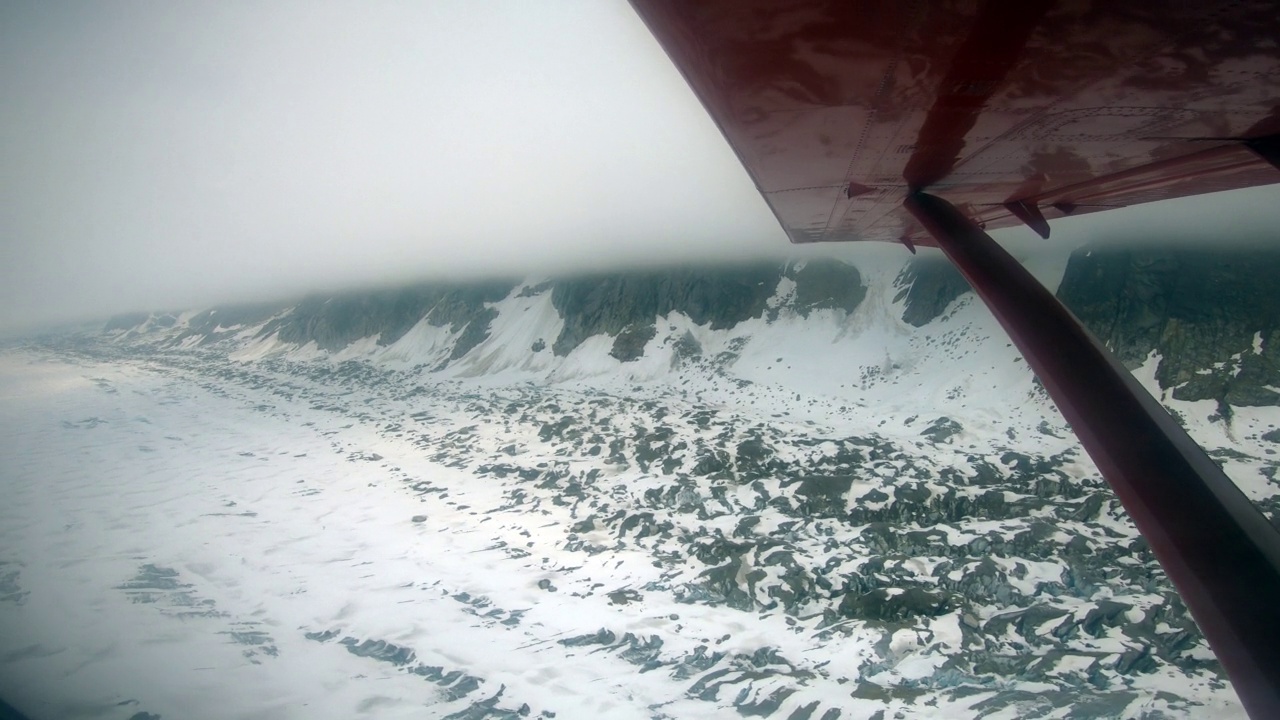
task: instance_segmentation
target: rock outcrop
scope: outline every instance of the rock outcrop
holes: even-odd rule
[[[1182,400],[1215,400],[1222,405],[1251,406],[1280,404],[1280,395],[1273,388],[1280,387],[1280,290],[1275,278],[1280,277],[1280,250],[1258,248],[1172,248],[1129,250],[1089,248],[1073,253],[1058,294],[1084,324],[1130,368],[1139,367],[1154,353],[1161,358],[1155,375],[1161,387],[1172,390],[1173,397]]]
[[[967,282],[949,261],[940,256],[917,256],[912,259],[896,278],[895,285],[902,288],[896,299],[904,302],[903,321],[916,327],[921,327],[941,316],[948,306],[966,292],[971,291]]]
[[[855,313],[867,295],[867,282],[855,266],[835,260],[813,260],[798,264],[760,263],[718,267],[631,271],[575,276],[527,286],[511,280],[421,284],[397,289],[312,296],[292,305],[263,304],[220,307],[191,315],[180,324],[174,314],[128,314],[111,319],[103,331],[136,338],[170,327],[174,330],[157,342],[209,345],[250,332],[256,337],[274,336],[282,343],[336,352],[361,339],[375,338],[378,346],[392,345],[420,322],[450,331],[450,350],[430,364],[441,370],[487,340],[497,313],[492,306],[517,293],[523,298],[546,294],[563,324],[543,339],[531,340],[530,353],[549,348],[562,359],[595,334],[612,337],[611,356],[627,363],[643,356],[658,319],[677,312],[712,330],[730,329],[752,318],[773,322],[783,310],[804,318],[821,309]],[[1275,291],[1274,278],[1280,275],[1280,252],[1266,249],[1083,249],[1072,254],[1059,288],[1059,298],[1131,369],[1157,355],[1156,381],[1178,400],[1214,400],[1228,418],[1231,406],[1280,405],[1280,292]],[[922,329],[938,320],[968,291],[968,284],[945,259],[935,255],[911,258],[893,280],[902,323]],[[691,335],[679,341],[680,357],[696,357],[702,350]]]

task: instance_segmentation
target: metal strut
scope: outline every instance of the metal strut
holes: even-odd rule
[[[931,235],[1008,332],[1145,538],[1228,673],[1251,718],[1280,718],[1280,534],[1170,415],[1043,285],[977,226],[945,200],[916,191],[903,204]]]

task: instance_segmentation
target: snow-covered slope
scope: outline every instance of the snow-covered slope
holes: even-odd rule
[[[101,335],[33,345],[0,355],[0,465],[9,500],[0,510],[0,696],[47,717],[613,717],[666,718],[732,715],[790,718],[1243,717],[1229,684],[1154,559],[989,314],[946,276],[895,255],[871,254],[854,264],[746,268],[403,291],[311,301],[298,306],[227,309],[121,320]],[[1159,342],[1137,371],[1268,513],[1276,510],[1276,407],[1184,398],[1158,384]],[[1034,269],[1052,285],[1065,273],[1063,256]],[[1259,328],[1258,358],[1269,358],[1271,335]]]

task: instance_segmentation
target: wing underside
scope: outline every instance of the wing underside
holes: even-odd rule
[[[876,240],[930,245],[934,242],[901,206],[909,190],[925,190],[945,198],[988,229],[1024,223],[1047,235],[1047,220],[1157,200],[1280,182],[1276,136],[1280,131],[1280,10],[1275,2],[1107,2],[1031,0],[1020,3],[905,0],[700,0],[631,0],[720,127],[793,242]]]

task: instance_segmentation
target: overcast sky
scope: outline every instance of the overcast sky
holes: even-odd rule
[[[423,277],[633,264],[661,259],[701,259],[787,253],[792,249],[738,162],[685,83],[625,0],[438,0],[398,3],[272,2],[4,2],[0,11],[0,332],[22,324],[146,308],[165,308]],[[1273,188],[1107,221],[1145,234],[1155,222],[1194,233],[1196,220],[1211,231],[1229,220],[1252,228],[1280,223],[1280,190]],[[1109,231],[1092,218],[1079,219],[1085,235]]]

